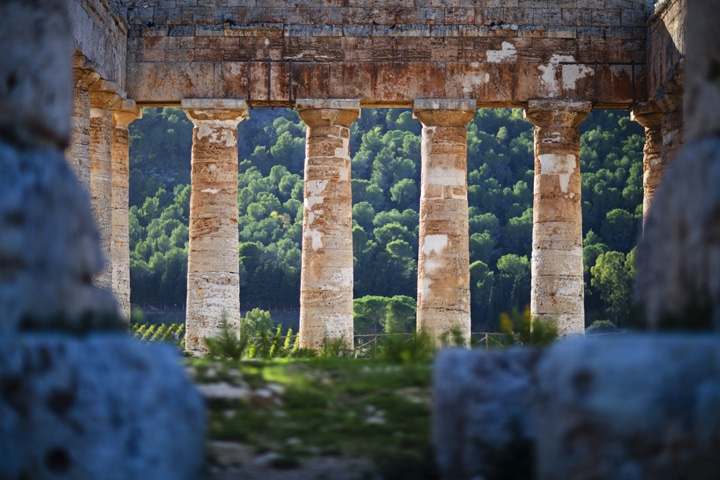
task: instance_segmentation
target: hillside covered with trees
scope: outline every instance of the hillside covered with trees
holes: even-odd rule
[[[370,311],[378,301],[363,297],[396,297],[387,303],[387,323],[364,319],[358,331],[412,328],[412,305],[416,287],[420,166],[420,125],[406,109],[362,109],[362,116],[351,126],[351,138],[356,311]],[[467,127],[472,310],[473,330],[496,330],[498,314],[529,305],[533,170],[533,129],[518,109],[479,110]],[[253,109],[249,118],[239,125],[239,164],[238,191],[241,301],[242,309],[298,307],[301,257],[304,144],[305,127],[294,110]],[[642,214],[642,165],[643,129],[624,111],[594,111],[582,125],[581,161],[587,321],[610,320],[622,327],[628,320],[634,270],[634,246],[640,231]],[[145,109],[141,120],[132,123],[130,213],[132,303],[149,305],[184,305],[186,292],[190,158],[192,126],[180,109]]]

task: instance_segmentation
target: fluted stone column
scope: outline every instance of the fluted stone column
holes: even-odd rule
[[[591,103],[582,101],[530,100],[524,113],[526,118],[536,126],[534,138],[535,164],[531,282],[531,316],[539,320],[556,320],[560,335],[584,333],[584,309],[581,188],[580,169],[580,137],[579,126],[591,111]]]
[[[632,120],[636,121],[644,127],[646,140],[643,151],[643,219],[647,218],[654,194],[663,176],[665,167],[662,161],[662,149],[663,141],[661,129],[663,115],[659,108],[653,103],[642,103],[634,107],[631,113]]]
[[[93,84],[90,94],[90,195],[94,218],[100,234],[100,243],[104,261],[103,270],[93,279],[96,285],[107,290],[112,290],[112,265],[111,261],[112,239],[112,155],[113,115],[110,108],[119,99],[117,86],[110,82],[99,80]]]
[[[141,109],[131,100],[121,100],[113,106],[112,167],[112,233],[111,256],[110,262],[112,266],[112,290],[117,300],[119,313],[124,319],[129,320],[131,312],[130,295],[130,260],[128,215],[129,199],[129,134],[128,127],[131,122],[141,117]]]
[[[237,224],[238,215],[237,196],[238,170],[237,125],[249,115],[245,100],[223,100],[185,99],[181,104],[187,116],[194,124],[192,154],[186,321],[186,349],[190,351],[207,351],[203,339],[219,333],[223,316],[231,329],[238,329],[240,316],[238,235]]]
[[[358,100],[328,100],[298,99],[297,104],[298,114],[306,125],[306,153],[304,179],[304,203],[299,335],[301,348],[320,349],[325,340],[344,340],[348,349],[353,347],[353,267],[351,167],[349,147],[350,139],[350,124],[360,116],[360,105]]]
[[[417,99],[414,104],[414,116],[422,123],[421,166],[417,308],[417,328],[425,330],[436,338],[454,328],[459,328],[465,339],[469,342],[471,325],[470,309],[469,234],[467,189],[466,124],[474,117],[476,108],[475,100],[461,99]]]
[[[81,184],[89,190],[90,186],[90,88],[100,77],[98,73],[83,65],[84,57],[77,55],[73,59],[75,64],[73,71],[74,82],[71,124],[71,139],[70,144],[65,151],[66,158],[69,164],[73,169]]]

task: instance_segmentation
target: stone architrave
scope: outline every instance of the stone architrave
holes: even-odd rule
[[[636,105],[631,112],[631,119],[637,122],[644,127],[646,137],[643,152],[643,219],[645,220],[650,209],[655,192],[662,178],[665,169],[662,160],[662,149],[663,141],[661,128],[663,115],[658,106],[651,102]]]
[[[681,90],[677,92],[668,92],[661,97],[656,99],[656,102],[662,110],[662,122],[661,126],[662,138],[662,160],[663,168],[666,169],[675,160],[683,146],[684,138],[683,94]],[[682,76],[681,72],[678,76]]]
[[[185,99],[181,105],[194,127],[193,132],[187,292],[186,323],[186,350],[200,352],[207,350],[203,339],[214,335],[220,331],[224,318],[231,329],[236,330],[240,321],[237,188],[238,172],[237,125],[248,116],[248,108],[245,100]]]
[[[112,239],[112,157],[113,115],[110,107],[119,99],[118,88],[114,83],[100,80],[93,84],[90,94],[90,195],[94,218],[100,234],[100,243],[104,262],[102,271],[93,278],[96,285],[107,290],[112,291],[112,265],[111,261]]]
[[[298,114],[307,126],[306,137],[306,154],[304,180],[304,204],[299,336],[301,348],[320,349],[325,340],[343,340],[348,348],[353,348],[353,265],[351,167],[349,147],[350,139],[350,124],[360,116],[359,100],[346,99],[330,100],[298,99],[297,104]]]
[[[65,152],[68,163],[73,169],[80,182],[89,191],[90,185],[90,88],[100,77],[98,73],[84,65],[84,57],[76,55],[73,62],[77,65],[73,69],[74,81],[71,126],[71,141]]]
[[[584,334],[584,296],[580,162],[580,135],[579,126],[591,111],[591,103],[586,101],[530,100],[524,112],[525,117],[536,126],[534,136],[535,165],[531,281],[531,314],[533,318],[557,322],[559,335]]]
[[[475,116],[476,102],[471,99],[419,99],[414,102],[414,115],[422,124],[420,205],[419,224],[417,311],[417,328],[425,330],[436,338],[454,328],[459,328],[465,340],[469,342],[471,325],[470,308],[469,238],[467,187],[466,124]]]
[[[112,139],[112,238],[110,262],[112,266],[112,290],[117,300],[119,313],[124,319],[129,320],[131,312],[130,297],[129,220],[128,216],[129,198],[129,124],[142,116],[141,109],[131,100],[122,100],[113,105],[112,109],[114,129]]]

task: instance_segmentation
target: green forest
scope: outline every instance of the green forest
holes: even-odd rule
[[[351,127],[352,177],[356,315],[379,304],[387,314],[386,321],[364,318],[355,332],[411,329],[416,285],[421,126],[408,109],[363,109],[361,117]],[[522,118],[521,109],[481,109],[467,127],[472,318],[472,331],[496,331],[500,313],[521,310],[529,304],[533,171],[533,126]],[[305,127],[293,109],[252,109],[249,118],[239,125],[238,209],[241,300],[243,311],[258,307],[266,309],[299,308]],[[642,151],[645,133],[624,111],[595,110],[581,126],[581,145],[586,323],[606,319],[621,327],[628,325],[634,274],[634,249],[642,223]],[[181,306],[185,304],[186,290],[190,165],[192,126],[180,109],[143,109],[143,118],[131,124],[130,193],[131,300],[135,306]]]

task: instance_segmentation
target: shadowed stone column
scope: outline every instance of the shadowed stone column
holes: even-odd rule
[[[237,125],[249,115],[245,100],[223,100],[185,99],[181,104],[187,116],[194,125],[193,133],[188,264],[186,323],[186,349],[190,351],[207,351],[203,339],[220,332],[223,315],[231,329],[238,329],[240,316],[238,236],[237,223],[238,214],[237,197],[238,171]]]
[[[470,312],[469,235],[467,190],[466,125],[475,115],[476,107],[475,100],[463,99],[419,99],[414,102],[414,115],[422,124],[420,205],[419,220],[419,244],[417,306],[417,328],[426,330],[436,338],[454,327],[459,328],[465,339],[469,342],[471,322]]]
[[[682,148],[684,135],[683,94],[682,90],[669,92],[656,100],[658,105],[662,110],[662,122],[661,126],[662,138],[662,159],[663,169],[666,169],[675,159]],[[678,76],[684,76],[681,72]]]
[[[73,69],[74,81],[71,126],[71,142],[65,152],[68,163],[72,167],[80,182],[89,190],[90,184],[90,88],[99,78],[99,74],[84,65],[86,59],[81,55],[74,55],[73,60],[75,65]]]
[[[534,136],[535,164],[531,282],[531,316],[540,320],[556,320],[559,335],[584,333],[584,309],[581,188],[580,169],[580,133],[578,127],[591,111],[591,103],[582,101],[530,100],[524,112],[525,117],[536,126]]]
[[[142,116],[141,109],[131,100],[122,100],[113,105],[112,165],[112,239],[111,250],[112,280],[112,290],[117,300],[119,313],[124,319],[129,320],[131,312],[130,297],[130,275],[128,210],[129,202],[128,194],[129,186],[129,124]]]
[[[650,208],[655,191],[661,180],[666,166],[662,163],[662,148],[663,142],[661,128],[663,115],[658,106],[653,103],[642,103],[634,107],[631,113],[631,119],[637,122],[644,127],[646,139],[643,151],[643,166],[644,170],[643,181],[643,218],[646,218]]]
[[[110,107],[119,99],[117,85],[103,80],[99,80],[93,84],[90,94],[90,195],[94,218],[100,234],[100,244],[103,257],[103,270],[93,278],[96,285],[107,290],[112,290],[112,272],[111,255],[112,233],[112,154],[113,116]]]
[[[349,126],[360,116],[359,100],[328,100],[298,99],[297,104],[298,114],[307,126],[306,137],[306,154],[304,180],[304,203],[299,335],[301,348],[320,349],[326,338],[330,340],[344,339],[348,349],[353,347],[353,267],[351,169],[349,146],[350,134]]]

